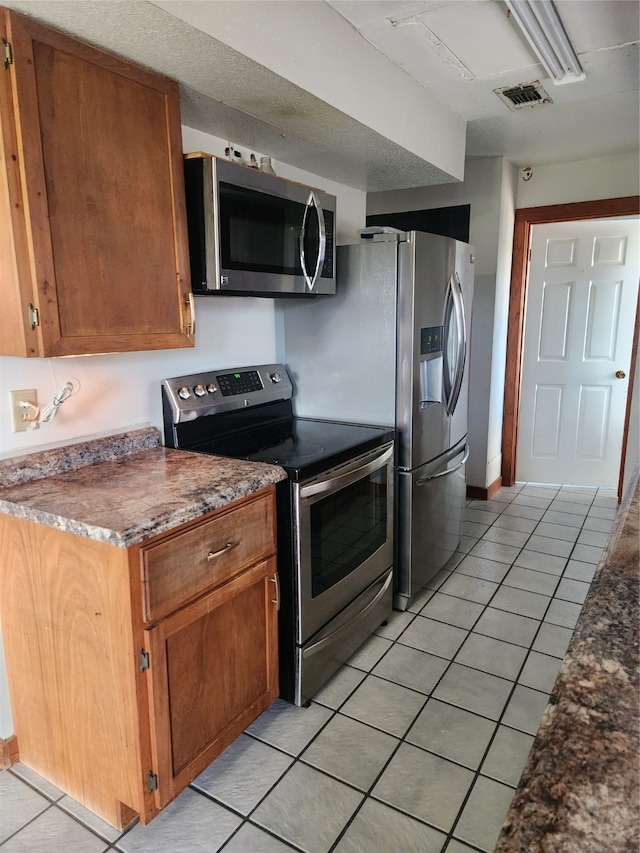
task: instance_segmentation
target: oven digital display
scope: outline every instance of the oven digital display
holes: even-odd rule
[[[222,396],[226,397],[238,395],[253,391],[258,391],[263,389],[263,385],[259,375],[258,371],[245,371],[241,372],[231,373],[217,376],[218,383]]]

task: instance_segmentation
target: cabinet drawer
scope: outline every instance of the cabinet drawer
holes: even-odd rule
[[[143,615],[146,622],[156,621],[206,591],[228,580],[249,566],[275,554],[275,502],[271,492],[232,506],[192,528],[163,539],[159,543],[142,549]]]

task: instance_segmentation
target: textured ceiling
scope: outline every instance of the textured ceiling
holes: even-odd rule
[[[501,0],[376,0],[367,3],[356,0],[328,0],[370,43],[426,87],[435,92],[467,120],[467,156],[505,156],[520,166],[570,161],[638,149],[639,125],[639,58],[640,4],[635,0],[556,0],[556,6],[587,74],[583,81],[554,85]],[[496,97],[494,89],[539,80],[553,99],[553,104],[513,112]]]
[[[436,97],[467,121],[467,156],[504,156],[520,166],[559,162],[625,152],[639,148],[638,52],[639,6],[637,0],[556,0],[586,71],[586,80],[557,87],[551,82],[500,0],[332,0],[327,4],[384,57],[424,87],[425,97]],[[362,190],[373,191],[450,182],[456,178],[397,141],[396,127],[376,131],[307,89],[294,72],[283,76],[225,43],[176,16],[189,5],[138,0],[5,0],[5,5],[174,78],[181,84],[183,123],[313,173]],[[540,79],[554,101],[549,106],[512,112],[494,95],[494,88]],[[285,6],[297,7],[297,22],[316,2],[290,0]],[[251,10],[264,4],[235,0],[233,7],[250,18]],[[292,25],[291,40],[301,37]],[[406,123],[415,122],[415,114],[408,113]]]
[[[291,82],[152,4],[141,0],[81,0],[9,0],[6,5],[75,36],[110,50],[179,81],[181,85],[183,123],[343,184],[368,191],[443,183],[455,180],[450,175],[395,142],[365,126]]]

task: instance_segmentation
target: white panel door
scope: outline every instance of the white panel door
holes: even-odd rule
[[[516,476],[520,481],[615,487],[618,479],[638,287],[640,221],[609,219],[533,226],[525,325]]]

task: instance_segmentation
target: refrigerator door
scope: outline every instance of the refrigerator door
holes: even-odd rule
[[[407,241],[399,244],[398,305],[398,377],[397,396],[398,466],[404,470],[411,470],[445,453],[466,435],[466,408],[467,338],[466,301],[470,296],[470,265],[471,247],[447,237],[419,232],[409,232]],[[455,415],[455,428],[452,435],[452,420]],[[461,268],[466,257],[466,266]]]
[[[412,599],[453,556],[460,541],[466,495],[465,463],[468,455],[467,444],[463,441],[440,459],[426,464],[411,472],[399,471],[397,475],[397,512],[398,552],[394,606],[398,609],[405,610]]]

